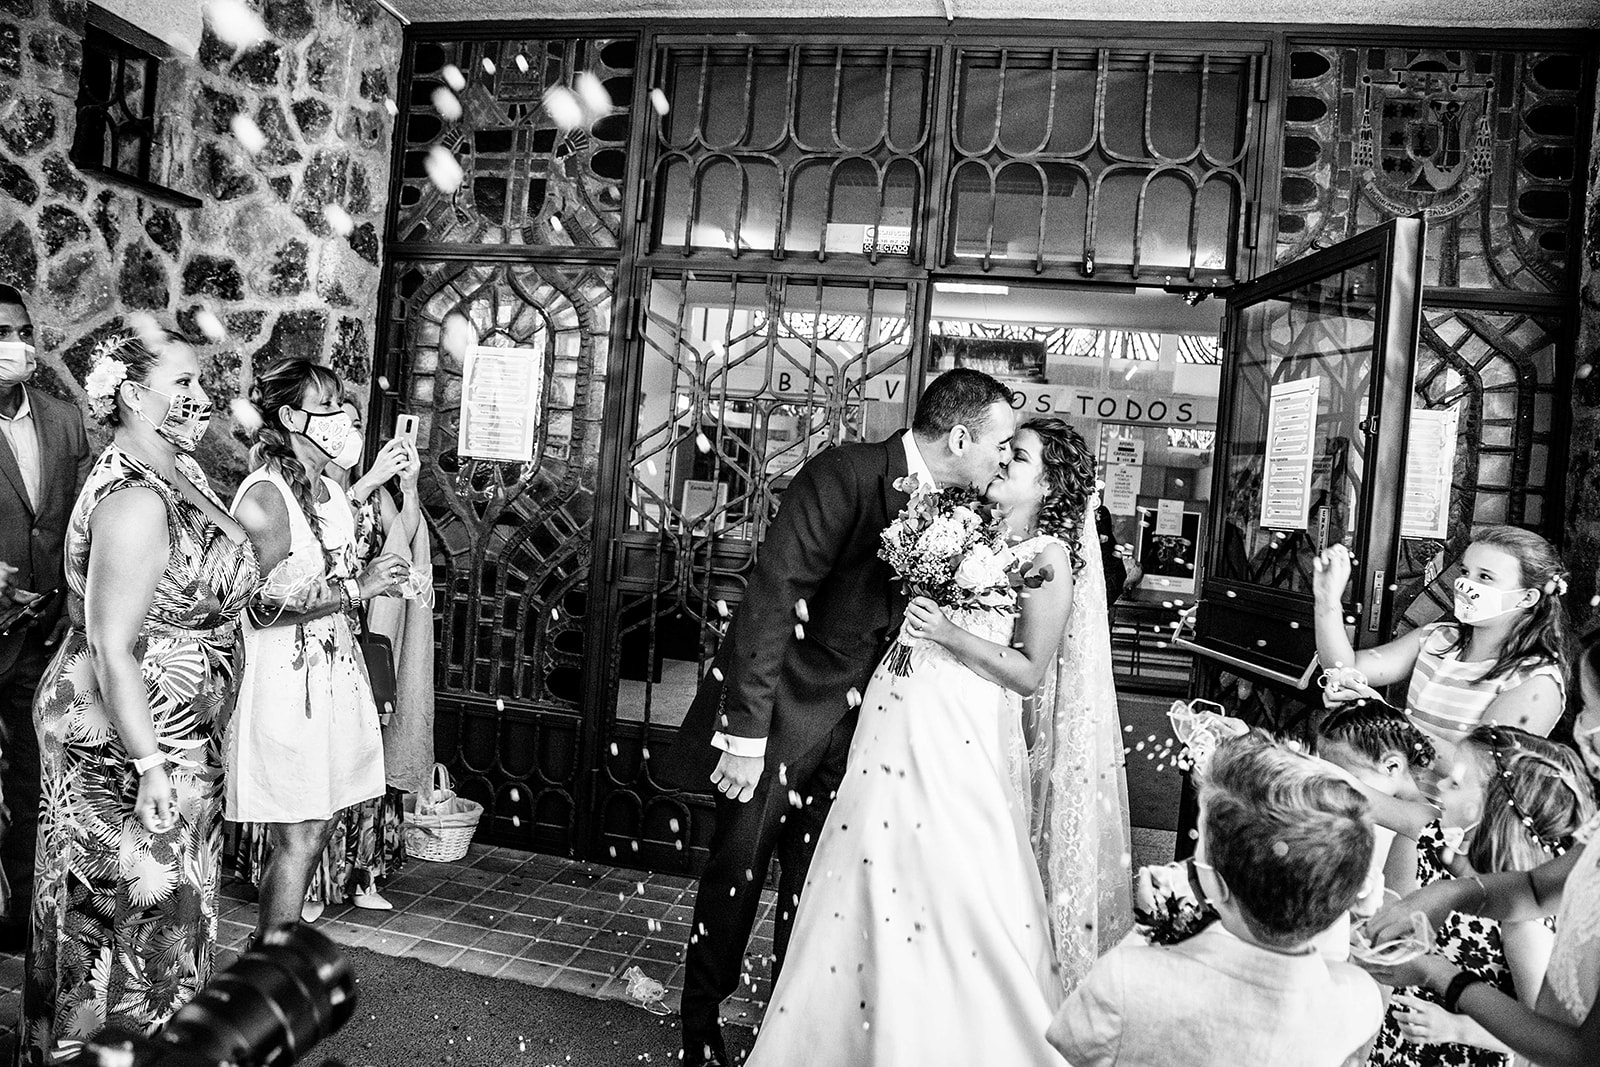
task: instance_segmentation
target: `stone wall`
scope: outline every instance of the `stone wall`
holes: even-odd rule
[[[269,39],[239,53],[207,31],[194,55],[163,60],[158,84],[156,181],[201,200],[201,208],[182,208],[81,171],[70,162],[86,6],[82,0],[0,0],[0,279],[32,293],[41,340],[41,386],[80,400],[94,345],[133,312],[148,312],[198,342],[207,390],[220,408],[201,460],[221,488],[230,489],[243,470],[243,442],[227,404],[247,389],[252,371],[282,356],[308,356],[330,363],[353,385],[365,384],[371,367],[392,125],[386,102],[393,94],[400,49],[400,26],[371,0],[252,0],[271,31]],[[229,131],[234,114],[250,115],[266,139],[253,158]],[[194,318],[202,307],[216,314],[228,333],[219,343],[206,340]],[[325,204],[343,208],[354,224],[347,236],[333,230],[324,214]]]
[[[1587,178],[1588,199],[1578,260],[1580,272],[1579,305],[1580,325],[1576,348],[1576,378],[1572,395],[1572,431],[1567,520],[1567,562],[1574,575],[1573,592],[1570,603],[1575,620],[1581,623],[1598,614],[1594,598],[1600,593],[1600,121],[1596,123]],[[1597,91],[1596,118],[1600,120],[1600,91]]]

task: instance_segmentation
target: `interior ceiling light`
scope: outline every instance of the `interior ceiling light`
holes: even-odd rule
[[[960,294],[975,294],[1004,296],[1009,294],[1009,287],[1001,284],[970,282],[944,281],[935,281],[934,286],[936,291],[940,292]]]

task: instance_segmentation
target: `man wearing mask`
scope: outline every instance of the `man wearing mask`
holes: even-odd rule
[[[0,952],[20,952],[25,949],[33,891],[33,869],[40,785],[39,752],[32,719],[33,692],[67,623],[62,556],[69,515],[92,462],[80,409],[26,385],[36,366],[33,321],[20,291],[0,283],[0,557],[11,569],[8,586],[11,603],[0,607],[0,788],[9,815],[0,840],[0,864],[11,890],[9,911],[0,923]]]

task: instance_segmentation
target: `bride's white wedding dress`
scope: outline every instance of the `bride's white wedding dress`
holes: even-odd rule
[[[749,1062],[754,1067],[786,1065],[942,1065],[1063,1063],[1044,1036],[1061,998],[1045,894],[1030,838],[1027,754],[1019,696],[971,672],[938,645],[917,641],[909,677],[897,677],[880,664],[864,695],[847,770],[812,861],[787,956]],[[1012,613],[980,612],[952,615],[955,624],[991,641],[1010,644],[1015,617]],[[1036,538],[1018,550],[1035,554],[1047,539]],[[1098,557],[1090,557],[1084,572],[1098,569]]]

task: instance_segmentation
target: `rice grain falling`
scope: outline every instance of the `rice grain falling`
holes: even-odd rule
[[[442,350],[458,360],[464,359],[468,347],[474,339],[473,328],[464,315],[459,312],[451,312],[442,323],[440,343]]]
[[[424,164],[426,174],[432,184],[444,195],[453,195],[460,187],[464,178],[464,172],[460,164],[452,154],[441,145],[435,145],[429,151]]]
[[[262,17],[240,0],[213,0],[205,7],[203,15],[205,23],[218,39],[238,49],[250,48],[266,39],[268,32]]]
[[[202,307],[195,312],[195,321],[197,326],[208,340],[214,342],[221,342],[227,337],[226,330],[217,315],[210,310]]]
[[[230,119],[230,130],[233,136],[246,151],[252,155],[258,154],[266,147],[267,139],[257,124],[249,115],[238,113]]]
[[[490,57],[486,56],[482,58],[482,66],[485,73],[491,76],[495,74],[497,69],[495,64]]]
[[[611,114],[614,109],[614,103],[610,94],[596,75],[591,72],[582,72],[576,80],[577,93],[582,102],[588,123],[591,124]]]
[[[543,104],[552,122],[563,132],[572,130],[582,125],[584,116],[582,103],[570,89],[560,85],[548,88],[543,95]]]
[[[381,389],[386,391],[390,389],[390,383],[385,375],[379,375],[377,379],[377,383]]]
[[[348,237],[355,229],[353,219],[341,205],[330,203],[324,205],[321,212],[324,219],[333,232],[342,237]]]
[[[383,100],[383,106],[386,112],[392,117],[398,116],[398,107],[392,97],[385,96]]]
[[[664,117],[670,112],[670,106],[666,94],[659,88],[655,88],[650,91],[649,98],[652,107],[658,115]]]
[[[702,454],[706,454],[710,452],[712,448],[711,442],[703,432],[696,433],[695,443],[696,447]]]
[[[247,433],[254,433],[262,424],[262,419],[254,406],[243,398],[236,398],[230,402],[230,411],[237,427]]]
[[[431,103],[439,116],[449,122],[454,122],[462,118],[463,110],[458,97],[448,88],[441,86],[435,89],[431,95]]]
[[[520,73],[525,74],[529,73],[529,62],[524,54],[519,53],[515,56],[514,61]]]
[[[466,77],[455,64],[448,64],[442,69],[441,73],[447,85],[453,90],[457,92],[464,90],[466,83]]]

